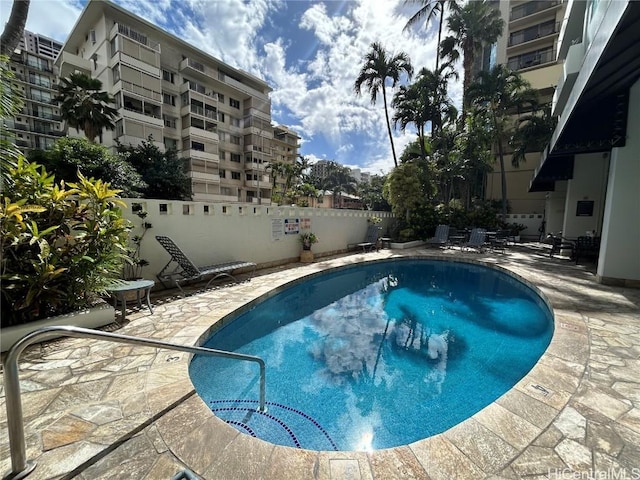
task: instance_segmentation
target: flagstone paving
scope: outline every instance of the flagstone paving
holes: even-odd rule
[[[546,296],[555,311],[555,330],[551,344],[536,366],[514,388],[471,418],[441,434],[403,447],[370,452],[315,452],[274,445],[243,434],[216,418],[194,392],[187,370],[190,354],[86,339],[60,339],[27,348],[19,364],[28,459],[38,462],[28,479],[168,479],[187,468],[206,479],[420,479],[615,478],[640,479],[640,290],[597,285],[592,266],[576,265],[562,258],[549,258],[543,245],[531,244],[508,249],[505,254],[479,254],[437,249],[385,250],[323,258],[310,265],[295,264],[262,270],[250,281],[197,293],[183,299],[169,291],[153,294],[154,314],[145,309],[130,310],[123,325],[111,324],[106,330],[194,346],[216,321],[252,299],[301,276],[348,263],[401,256],[443,256],[451,259],[464,258],[493,264],[523,277]],[[0,468],[7,473],[10,467],[4,388],[0,386]]]

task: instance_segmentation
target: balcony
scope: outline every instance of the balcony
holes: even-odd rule
[[[92,70],[92,62],[88,59],[84,59],[79,56],[65,51],[61,51],[56,62],[59,68],[59,73],[60,77],[66,77],[77,70],[80,70],[89,75]]]
[[[190,58],[185,58],[180,62],[179,67],[180,72],[186,72],[200,78],[206,79],[207,81],[212,80],[218,80],[218,70],[205,65],[202,63]]]
[[[563,67],[563,71],[561,77],[558,82],[553,98],[552,109],[552,116],[561,115],[576,80],[585,56],[585,44],[582,42],[570,46]]]
[[[266,188],[270,187],[270,177],[268,176],[263,176],[261,180],[245,180],[245,186],[255,188]]]
[[[190,149],[183,152],[183,156],[184,155],[192,159],[202,160],[210,162],[219,162],[219,154],[202,151],[200,150]]]
[[[124,80],[120,80],[114,87],[114,91],[118,91],[118,84],[122,90],[128,92],[162,103],[163,100],[162,93],[140,86]]]
[[[206,183],[220,183],[220,178],[219,174],[207,173],[194,170],[189,170],[191,171],[187,171],[187,176],[194,180],[198,180],[203,181]]]
[[[191,104],[192,105],[181,107],[181,115],[186,115],[190,113],[193,114],[198,115],[207,119],[218,121],[218,116],[217,111],[215,111],[195,105]]]
[[[507,67],[512,70],[520,70],[535,67],[546,64],[556,62],[556,51],[552,48],[540,50],[512,57],[510,57],[507,63]]]
[[[27,61],[24,64],[30,68],[44,72],[53,74],[53,68],[47,64],[43,64],[39,62]]]
[[[540,1],[531,1],[517,6],[511,9],[509,20],[509,25],[511,30],[519,25],[537,21],[546,16],[551,12],[560,8],[562,3],[561,0],[544,0]]]
[[[557,35],[560,30],[560,22],[546,22],[511,33],[508,42],[508,49],[513,49],[513,48],[521,45],[529,47],[533,46],[536,41],[541,43],[549,40],[553,35]]]
[[[217,133],[212,131],[209,131],[195,127],[189,127],[182,130],[182,138],[189,136],[194,136],[217,142],[219,141],[219,137]]]
[[[30,100],[48,105],[55,104],[54,100],[51,98],[42,97],[42,96],[32,93],[29,97]]]
[[[152,125],[156,127],[164,127],[164,122],[162,118],[155,114],[147,113],[143,110],[127,106],[126,106],[119,109],[119,113],[121,117],[126,118],[140,122],[146,124]]]

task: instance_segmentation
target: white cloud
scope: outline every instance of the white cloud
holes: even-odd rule
[[[274,89],[271,96],[274,122],[287,124],[298,131],[303,140],[302,152],[305,156],[331,159],[343,163],[356,164],[367,172],[389,171],[393,164],[381,97],[375,105],[370,104],[368,92],[357,98],[353,91],[353,85],[371,43],[378,40],[391,54],[407,52],[416,71],[423,67],[433,68],[435,61],[437,28],[433,26],[426,33],[423,28],[402,32],[407,20],[420,5],[404,7],[404,0],[380,2],[357,0],[345,2],[338,9],[336,3],[309,2],[308,7],[297,20],[291,16],[291,25],[272,25],[273,14],[286,12],[293,5],[281,0],[181,0],[116,0],[118,4],[227,63],[265,79]],[[63,41],[81,12],[80,0],[32,0],[27,28]],[[316,39],[309,46],[311,58],[290,58],[301,32]],[[415,138],[413,132],[394,133],[398,158],[407,143]],[[323,138],[331,147],[331,151],[314,151],[316,139]],[[450,88],[451,96],[460,103],[461,87],[459,82]],[[281,36],[264,42],[260,34],[267,30]],[[0,19],[4,25],[10,9],[1,8]],[[387,94],[389,103],[394,91],[388,87]]]

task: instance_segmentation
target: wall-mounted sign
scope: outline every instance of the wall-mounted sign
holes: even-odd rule
[[[594,205],[594,201],[578,201],[577,204],[576,212],[576,216],[593,216]]]
[[[279,218],[273,218],[271,222],[271,229],[272,241],[276,241],[281,239],[284,235],[284,223],[283,219]]]
[[[284,231],[285,235],[295,234],[299,234],[300,230],[300,220],[297,218],[293,219],[285,219],[284,222]]]
[[[305,230],[306,229],[310,229],[311,227],[311,219],[309,218],[304,218],[300,219],[300,225],[301,229]]]

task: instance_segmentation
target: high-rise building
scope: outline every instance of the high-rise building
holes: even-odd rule
[[[48,149],[53,145],[56,139],[63,135],[59,110],[53,99],[56,95],[57,78],[54,72],[53,60],[62,48],[60,43],[50,38],[25,30],[17,49],[10,56],[9,67],[14,76],[12,89],[22,97],[23,105],[21,111],[12,118],[5,121],[8,131],[14,136],[15,144],[25,153],[31,149]]]
[[[502,64],[516,71],[538,91],[541,102],[551,104],[555,87],[562,73],[562,62],[557,60],[558,40],[566,3],[559,0],[511,0],[495,2],[505,23],[503,34],[490,51],[492,63]],[[510,154],[505,156],[505,168],[507,183],[507,195],[512,213],[528,214],[545,212],[545,193],[529,193],[529,182],[540,157],[540,152],[531,152],[526,155],[526,160],[517,167],[512,167]],[[501,199],[501,171],[496,169],[488,174],[486,180],[486,198]]]
[[[123,144],[136,145],[149,138],[161,149],[174,148],[186,159],[186,170],[192,181],[194,201],[209,201],[271,203],[271,182],[266,167],[274,158],[274,147],[280,143],[282,129],[274,128],[271,123],[270,86],[263,80],[223,62],[111,2],[91,0],[85,7],[73,28],[56,62],[60,76],[65,77],[77,70],[100,80],[105,90],[114,96],[119,115],[114,132],[104,131],[103,144],[114,148],[116,140]],[[285,136],[292,153],[287,158],[296,158],[298,143]]]

